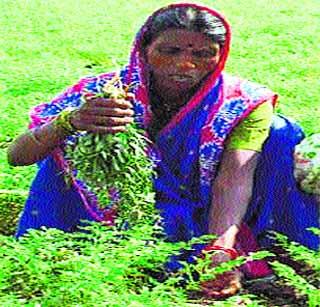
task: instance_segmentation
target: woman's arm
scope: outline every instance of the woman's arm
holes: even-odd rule
[[[44,158],[50,154],[55,148],[62,144],[62,143],[68,135],[65,130],[57,125],[54,125],[52,122],[31,130],[29,130],[22,134],[17,137],[10,145],[7,152],[7,156],[9,164],[13,166],[19,166],[30,165]]]
[[[254,174],[259,153],[251,150],[228,150],[225,151],[221,162],[219,171],[213,185],[213,195],[209,221],[209,233],[213,233],[219,236],[215,243],[215,244],[228,248],[234,247],[236,236],[239,230],[239,226],[245,214],[251,198]]]
[[[254,173],[258,156],[262,149],[264,143],[268,136],[272,120],[273,107],[271,102],[267,101],[258,107],[233,130],[226,143],[226,148],[220,166],[218,174],[213,186],[213,196],[211,212],[211,216],[210,231],[219,235],[225,234],[215,243],[231,248],[234,244],[235,237],[238,232],[238,226],[241,222],[251,198]]]
[[[132,109],[132,105],[130,101],[123,99],[109,99],[98,97],[100,98],[93,98],[87,101],[77,110],[71,113],[69,124],[77,130],[88,131],[94,133],[114,133],[126,131],[126,125],[133,122],[133,117],[134,113]],[[72,134],[72,131],[68,131],[64,128],[55,119],[53,121],[44,125],[28,131],[20,135],[9,147],[7,152],[8,162],[13,166],[19,166],[30,165],[41,160],[47,156],[56,148],[61,145],[68,135]]]

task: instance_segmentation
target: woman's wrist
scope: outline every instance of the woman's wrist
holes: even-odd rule
[[[49,123],[28,130],[24,133],[17,137],[10,145],[7,152],[8,156],[8,161],[10,165],[15,166],[19,166],[30,165],[44,158],[50,154],[54,149],[62,144],[66,136],[58,135],[56,130],[52,127],[51,123]]]
[[[43,147],[47,145],[43,143],[39,137],[38,132],[37,132],[39,128],[35,127],[37,128],[29,129],[27,130],[27,134],[32,141],[37,145],[41,147]]]
[[[71,131],[67,130],[64,126],[60,124],[60,120],[57,120],[58,116],[56,119],[48,123],[38,127],[36,127],[32,129],[28,132],[33,142],[39,146],[45,147],[51,150],[60,145],[61,145],[68,136],[71,135]]]
[[[78,130],[72,123],[72,117],[74,113],[77,109],[75,108],[67,108],[60,112],[60,113],[52,122],[52,127],[62,136],[68,136],[73,134],[77,132]]]
[[[215,240],[214,241],[215,245],[224,246],[222,247],[229,248],[233,248],[234,244],[235,246],[236,237],[238,233],[240,228],[238,225],[234,224],[231,226],[226,230]]]
[[[51,150],[60,145],[61,145],[68,136],[74,134],[77,130],[70,122],[71,115],[74,109],[66,109],[61,112],[54,120],[49,123],[43,125],[29,130],[28,133],[29,137],[33,143],[42,148],[46,148],[49,150]]]
[[[206,246],[206,247],[202,250],[206,252],[215,251],[220,251],[228,255],[232,260],[237,258],[239,255],[235,248],[226,248],[222,246],[216,245],[214,242],[210,244]]]

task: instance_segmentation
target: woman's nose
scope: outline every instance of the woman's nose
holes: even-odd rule
[[[188,50],[183,51],[176,60],[176,67],[180,69],[187,70],[193,69],[196,68],[196,65],[193,60],[192,52]]]
[[[196,66],[192,61],[188,60],[182,60],[178,62],[177,62],[176,66],[177,68],[187,70],[196,68]]]

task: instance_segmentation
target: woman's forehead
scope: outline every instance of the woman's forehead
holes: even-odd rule
[[[155,38],[151,44],[151,45],[170,44],[174,44],[185,45],[190,46],[190,44],[196,46],[207,46],[209,47],[214,46],[219,44],[214,42],[211,39],[204,34],[200,32],[191,31],[184,29],[169,29],[162,32]]]

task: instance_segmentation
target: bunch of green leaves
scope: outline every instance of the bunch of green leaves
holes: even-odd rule
[[[293,268],[288,265],[276,261],[270,262],[274,270],[279,277],[282,277],[285,283],[295,288],[298,292],[307,297],[309,307],[319,307],[320,297],[319,283],[320,277],[320,265],[319,261],[320,257],[320,250],[316,251],[310,249],[295,242],[291,241],[284,235],[279,233],[273,232],[274,237],[278,241],[277,245],[285,249],[288,253],[291,258],[299,262],[304,263],[310,268],[312,269],[313,273],[312,275],[308,274],[308,278],[307,279],[297,273]],[[307,229],[317,235],[320,234],[320,228],[309,228]]]
[[[83,181],[90,191],[94,192],[97,197],[100,207],[105,207],[111,204],[112,198],[110,191],[119,191],[120,197],[116,203],[116,207],[119,218],[126,221],[131,225],[139,223],[152,222],[156,219],[156,214],[152,179],[155,175],[152,162],[145,151],[151,142],[146,138],[144,130],[137,128],[136,124],[132,124],[127,126],[126,132],[119,132],[114,135],[108,134],[99,134],[87,133],[77,138],[76,143],[66,147],[66,156],[72,168],[77,170],[77,178]],[[113,98],[122,99],[126,96],[126,92],[122,84],[117,77],[116,77],[104,86],[100,95],[105,98]]]

